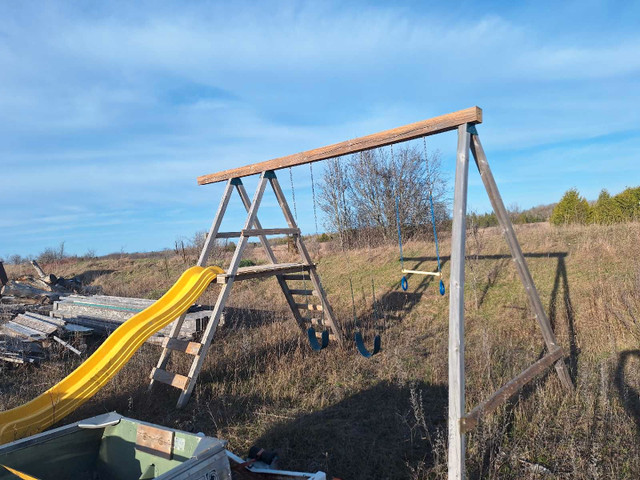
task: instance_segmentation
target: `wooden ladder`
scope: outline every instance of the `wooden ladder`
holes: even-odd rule
[[[150,390],[156,381],[170,385],[182,391],[176,406],[181,409],[188,402],[221,318],[234,281],[275,276],[296,321],[303,331],[314,324],[327,328],[332,339],[343,345],[344,339],[310,256],[274,171],[269,170],[262,173],[252,201],[249,197],[240,178],[229,179],[197,264],[205,267],[215,240],[223,238],[239,238],[227,272],[217,277],[216,281],[221,288],[210,318],[199,342],[178,339],[186,315],[177,318],[164,345],[158,363],[151,373]],[[272,187],[289,228],[263,229],[257,217],[257,213],[267,185]],[[234,189],[238,193],[247,212],[244,228],[236,232],[218,232]],[[267,235],[292,234],[301,258],[300,263],[279,263],[267,239]],[[246,267],[239,266],[246,246],[250,237],[258,238],[271,264]],[[185,375],[166,371],[173,350],[193,356],[189,372]],[[307,299],[312,296],[317,298],[315,303],[296,301],[301,296]],[[302,288],[290,288],[288,282],[303,282]],[[303,287],[309,281],[310,290]]]

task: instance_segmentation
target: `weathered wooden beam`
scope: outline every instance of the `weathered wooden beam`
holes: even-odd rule
[[[482,122],[482,110],[476,106],[466,109],[388,130],[323,147],[254,164],[198,177],[198,184],[203,185],[256,174],[270,170],[275,170],[328,159],[359,152],[421,137],[453,130],[464,124],[478,124]]]
[[[179,389],[184,390],[188,386],[189,382],[189,377],[174,373],[169,372],[156,368],[152,369],[151,377],[155,380],[167,384]]]
[[[519,243],[509,216],[490,168],[478,134],[474,131],[470,147],[482,180],[499,223],[512,255],[517,270],[531,304],[548,350],[552,351],[558,346],[556,337],[543,306]],[[573,390],[574,386],[566,365],[563,361],[558,361],[555,366],[561,382],[567,390]]]
[[[273,228],[267,229],[263,228],[255,229],[246,229],[241,232],[245,236],[253,236],[276,235],[300,235],[300,228]]]
[[[469,153],[470,137],[467,124],[458,127],[458,139],[454,193],[453,216],[451,243],[451,257],[449,299],[448,379],[449,383],[448,400],[448,480],[463,480],[465,476],[465,437],[459,428],[460,420],[464,414],[465,408],[465,376],[464,353],[464,291],[465,269],[466,214],[467,202]]]
[[[163,347],[171,350],[178,351],[188,354],[193,355],[197,355],[200,353],[202,345],[200,343],[183,340],[176,338],[167,338],[163,343]]]
[[[563,350],[558,347],[533,364],[499,389],[488,399],[477,406],[461,419],[460,426],[462,432],[467,432],[476,427],[481,417],[494,411],[501,405],[507,401],[527,384],[564,356]]]
[[[74,353],[79,356],[81,356],[82,352],[60,338],[54,335],[53,338],[55,341]]]

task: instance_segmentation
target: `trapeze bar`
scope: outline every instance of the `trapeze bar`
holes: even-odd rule
[[[442,276],[441,272],[427,272],[423,271],[411,270],[404,269],[403,268],[402,273],[407,274],[414,274],[432,276],[436,277],[440,277]]]

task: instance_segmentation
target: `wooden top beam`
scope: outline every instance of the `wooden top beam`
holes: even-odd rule
[[[452,130],[465,123],[475,124],[482,123],[482,109],[476,106],[467,109],[380,132],[331,145],[246,166],[223,171],[198,177],[198,184],[202,185],[224,181],[233,178],[243,177],[269,170],[275,170],[333,158],[409,140]]]

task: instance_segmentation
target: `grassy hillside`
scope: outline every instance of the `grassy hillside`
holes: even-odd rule
[[[369,360],[360,357],[351,343],[343,350],[334,345],[319,353],[311,351],[287,309],[275,279],[237,283],[229,301],[234,311],[218,333],[188,407],[175,411],[176,390],[162,386],[147,393],[148,375],[160,352],[156,346],[145,346],[103,391],[65,422],[112,410],[140,419],[227,438],[233,451],[244,452],[254,443],[279,450],[283,467],[308,470],[321,469],[343,478],[446,478],[447,336],[448,296],[441,297],[433,280],[411,277],[408,292],[401,291],[397,249],[391,246],[340,253],[330,244],[313,244],[311,250],[334,308],[347,332],[354,332],[349,277],[354,283],[356,310],[371,342],[373,328],[371,279],[386,318],[382,353]],[[621,225],[553,228],[546,224],[517,226],[517,232],[542,299],[561,343],[578,389],[570,395],[562,389],[553,369],[528,387],[517,400],[493,413],[468,438],[468,478],[544,478],[541,466],[553,473],[552,478],[640,478],[640,373],[640,223]],[[496,228],[470,231],[467,239],[466,332],[467,408],[472,407],[543,355],[543,343],[506,246]],[[172,258],[88,260],[48,266],[49,270],[61,276],[81,274],[108,294],[155,298],[162,294],[195,259]],[[78,360],[48,362],[37,368],[5,371],[0,378],[0,410],[20,404],[59,380],[78,364]],[[406,268],[435,269],[434,244],[411,242],[405,246]],[[185,373],[188,358],[176,358],[170,370]],[[448,279],[448,238],[441,241],[445,275]],[[264,262],[260,249],[252,248],[245,257]],[[294,258],[279,245],[276,252],[282,262]],[[10,277],[29,272],[26,266],[9,268]],[[213,286],[201,301],[213,303],[217,291]]]

